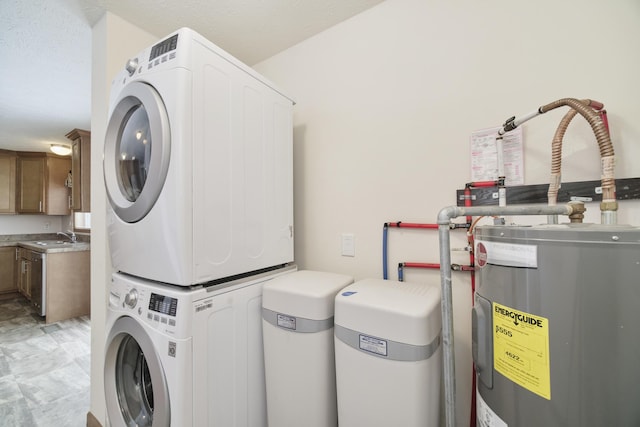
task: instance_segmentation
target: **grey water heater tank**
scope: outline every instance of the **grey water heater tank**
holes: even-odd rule
[[[595,426],[640,426],[640,227],[583,224],[533,226],[483,226],[476,229],[475,251],[478,282],[473,313],[473,354],[477,369],[477,409],[478,425],[484,427]]]

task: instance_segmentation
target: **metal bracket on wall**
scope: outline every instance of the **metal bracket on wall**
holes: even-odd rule
[[[558,195],[557,203],[562,203],[577,200],[587,202],[598,202],[602,200],[601,187],[601,181],[586,181],[562,183]],[[506,187],[507,205],[547,203],[547,193],[549,184],[538,184],[534,185],[527,185]],[[616,200],[625,200],[640,199],[640,178],[627,178],[625,179],[616,179]],[[493,205],[498,205],[498,187],[490,187],[471,189],[472,206]],[[465,206],[464,190],[456,190],[457,206]]]

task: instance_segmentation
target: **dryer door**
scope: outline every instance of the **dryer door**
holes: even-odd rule
[[[108,198],[115,213],[125,222],[132,223],[139,221],[150,211],[160,194],[165,181],[169,164],[171,143],[169,122],[165,106],[160,96],[152,86],[143,82],[135,81],[125,86],[116,100],[107,127],[104,149],[104,177]]]
[[[161,361],[151,339],[144,329],[142,325],[130,317],[125,316],[116,320],[109,334],[107,341],[104,372],[104,382],[106,399],[107,413],[112,426],[166,426],[170,425],[171,414],[168,387]]]

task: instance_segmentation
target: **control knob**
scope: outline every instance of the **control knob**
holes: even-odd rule
[[[124,301],[125,305],[129,307],[129,308],[133,308],[136,306],[138,298],[138,294],[136,288],[132,288],[125,296]]]
[[[137,58],[133,58],[128,60],[125,66],[125,70],[129,73],[129,76],[133,76],[138,66],[138,60]]]

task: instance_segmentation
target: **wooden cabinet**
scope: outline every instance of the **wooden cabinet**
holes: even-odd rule
[[[0,295],[17,291],[16,263],[18,247],[13,246],[7,247],[0,247]]]
[[[0,150],[0,213],[5,214],[15,214],[16,212],[15,198],[16,194],[16,167],[17,157],[15,152]]]
[[[19,251],[19,265],[18,278],[17,283],[18,291],[29,300],[31,300],[31,282],[32,264],[30,256],[30,252],[28,249],[20,248]]]
[[[69,209],[68,188],[64,185],[71,167],[71,159],[67,157],[62,157],[40,152],[18,152],[17,163],[17,212],[22,213],[29,213],[55,215],[66,215],[70,213]]]
[[[90,212],[90,176],[91,154],[91,134],[87,131],[78,129],[74,129],[65,136],[72,141],[72,195],[71,210],[82,212]]]
[[[52,323],[67,319],[90,314],[91,297],[90,282],[90,251],[75,251],[71,252],[47,253],[46,262],[46,323]]]

